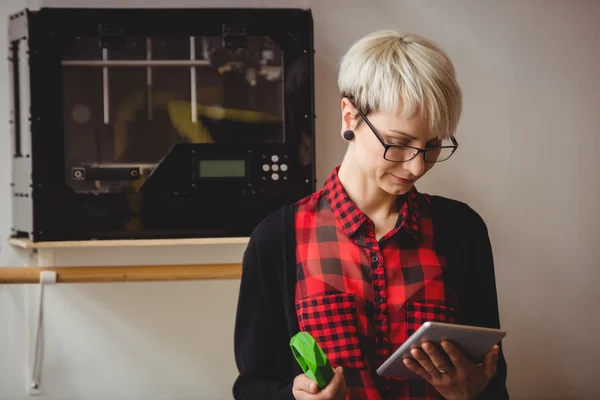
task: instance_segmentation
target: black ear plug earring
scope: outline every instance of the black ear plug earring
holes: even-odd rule
[[[348,141],[350,141],[354,139],[354,132],[351,130],[346,130],[343,134],[343,138]]]

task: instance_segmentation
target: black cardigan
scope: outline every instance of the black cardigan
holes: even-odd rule
[[[303,372],[293,357],[289,344],[290,338],[299,331],[294,303],[296,276],[294,205],[287,205],[275,211],[257,226],[244,253],[234,337],[235,357],[239,374],[233,386],[234,399],[293,399],[292,388],[294,378]],[[438,196],[431,196],[436,251],[445,256],[457,291],[460,310],[459,324],[500,328],[493,256],[486,225],[480,216],[466,204]],[[507,365],[500,345],[497,373],[479,399],[509,399],[506,385]]]

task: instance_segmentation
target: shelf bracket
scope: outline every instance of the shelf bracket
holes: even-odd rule
[[[34,396],[41,394],[40,388],[42,371],[44,343],[43,339],[44,335],[44,289],[46,285],[55,285],[57,280],[57,275],[55,271],[40,271],[39,288],[39,294],[35,316],[35,323],[34,334],[31,339],[30,350],[31,359],[28,380],[28,391],[29,395]]]

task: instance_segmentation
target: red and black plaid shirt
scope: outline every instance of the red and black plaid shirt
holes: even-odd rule
[[[410,380],[382,378],[375,371],[404,341],[426,321],[456,322],[458,307],[455,291],[451,286],[443,258],[437,255],[434,249],[429,197],[414,189],[401,198],[403,203],[395,228],[378,241],[375,236],[374,224],[349,198],[338,178],[338,167],[332,173],[321,190],[297,203],[295,220],[297,243],[297,279],[295,299],[300,330],[309,332],[323,349],[334,368],[343,365],[350,399],[367,399],[426,400],[442,398],[435,389],[422,379]]]

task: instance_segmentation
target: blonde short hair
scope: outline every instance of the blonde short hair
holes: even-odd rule
[[[427,117],[434,137],[444,139],[454,135],[459,121],[462,109],[462,93],[456,78],[454,66],[448,55],[435,43],[423,37],[396,30],[382,30],[370,34],[355,42],[341,60],[338,81],[338,86],[343,97],[348,97],[360,111],[366,114],[372,111],[395,111],[401,101],[404,117],[410,118],[418,114]]]

